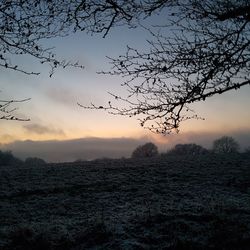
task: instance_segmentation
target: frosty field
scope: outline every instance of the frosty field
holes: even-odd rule
[[[6,250],[19,249],[33,250],[42,249],[142,249],[250,249],[250,156],[245,154],[228,156],[210,154],[202,156],[171,156],[146,160],[121,159],[117,160],[102,160],[57,164],[48,164],[44,166],[0,166],[0,249]]]

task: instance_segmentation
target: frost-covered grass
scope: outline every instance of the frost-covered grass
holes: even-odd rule
[[[19,249],[31,250],[46,249],[138,249],[250,249],[250,156],[244,155],[225,156],[213,155],[181,157],[172,156],[145,160],[122,159],[118,160],[100,160],[96,161],[59,164],[50,164],[43,166],[29,167],[25,166],[13,167],[0,166],[0,249],[6,250]]]

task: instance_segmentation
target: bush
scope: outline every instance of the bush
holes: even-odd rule
[[[176,144],[174,148],[169,151],[168,154],[179,155],[200,155],[207,154],[208,152],[208,150],[199,145],[195,144]]]
[[[143,145],[137,147],[133,152],[131,157],[134,158],[147,158],[154,157],[158,155],[158,149],[156,145],[150,142],[151,143],[147,143]]]
[[[249,154],[250,154],[250,146],[246,148],[245,149],[244,153]]]
[[[232,137],[226,136],[224,136],[214,141],[213,146],[213,150],[215,153],[222,154],[237,153],[239,149],[239,145]]]
[[[41,166],[46,164],[46,163],[43,159],[35,157],[28,157],[27,159],[26,157],[25,163],[26,165],[33,166]]]
[[[22,163],[23,162],[19,159],[13,156],[11,151],[2,152],[0,149],[0,165],[3,166],[17,165]]]

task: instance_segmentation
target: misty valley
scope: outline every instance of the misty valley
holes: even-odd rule
[[[46,249],[51,250],[76,249],[250,249],[250,153],[224,154],[207,153],[198,155],[162,155],[150,158],[112,159],[101,159],[90,161],[81,161],[69,163],[25,164],[15,164],[8,166],[0,165],[0,249],[5,250],[35,250]]]

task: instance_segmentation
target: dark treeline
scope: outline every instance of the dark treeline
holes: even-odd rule
[[[24,161],[14,156],[11,151],[1,151],[0,149],[0,166],[8,166],[25,165],[38,165],[36,166],[44,165],[47,163],[42,159],[35,157],[29,157],[24,160]]]
[[[212,153],[219,154],[233,154],[240,153],[239,151],[240,147],[239,143],[233,138],[229,136],[224,136],[215,140],[213,143],[212,149],[207,149],[201,146],[194,143],[184,144],[178,144],[176,145],[171,149],[166,152],[159,154],[157,146],[150,142],[143,145],[137,147],[133,152],[131,157],[134,158],[146,158],[159,156],[164,157],[171,155],[179,156],[184,155],[204,155]],[[250,152],[250,148],[246,148],[243,153],[248,153]]]
[[[134,159],[146,159],[156,157],[160,157],[177,156],[175,157],[182,156],[207,155],[210,154],[250,154],[250,147],[247,148],[240,152],[240,146],[238,142],[233,138],[228,136],[224,136],[215,140],[213,143],[212,149],[207,149],[200,145],[194,143],[184,144],[177,144],[169,150],[165,152],[159,153],[157,146],[151,142],[145,143],[144,145],[140,145],[132,151],[131,158]],[[14,166],[18,165],[33,166],[41,166],[46,164],[46,161],[40,158],[36,157],[27,157],[24,161],[14,156],[11,151],[0,151],[0,166]],[[97,160],[110,160],[110,158],[105,157],[100,159],[94,159]],[[76,160],[75,163],[80,162],[84,160]]]

